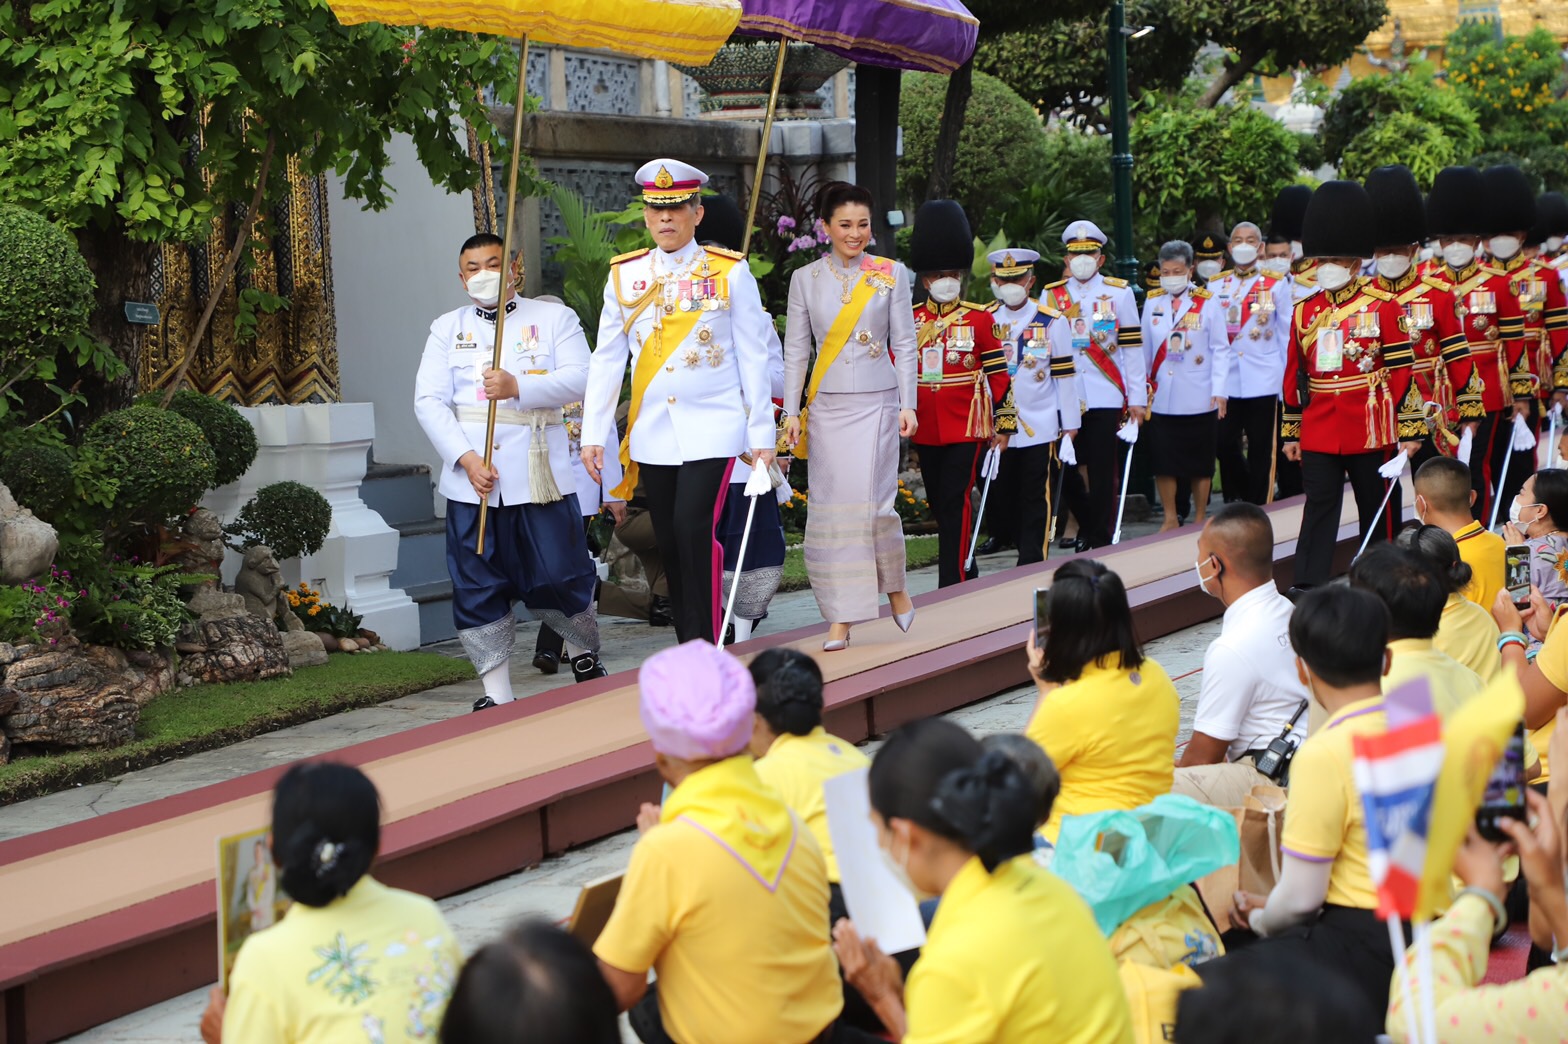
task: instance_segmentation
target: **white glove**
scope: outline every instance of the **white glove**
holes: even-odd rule
[[[755,497],[771,492],[773,488],[772,480],[767,468],[758,464],[754,464],[744,489],[744,496]]]
[[[1380,477],[1390,480],[1397,480],[1409,467],[1409,456],[1408,451],[1402,450],[1379,468]]]
[[[1000,447],[992,446],[986,453],[981,465],[980,474],[981,479],[995,479],[999,473],[1000,453]]]
[[[1513,421],[1513,430],[1511,447],[1513,451],[1520,452],[1535,450],[1537,443],[1537,435],[1531,427],[1526,417],[1516,414]]]
[[[1554,403],[1548,412],[1548,416],[1556,421],[1560,427],[1563,412],[1562,403]]]
[[[1138,439],[1140,425],[1136,420],[1130,419],[1116,433],[1117,437],[1130,445],[1135,444]]]
[[[1455,454],[1457,460],[1468,465],[1472,454],[1473,442],[1473,431],[1467,427],[1462,433]]]
[[[787,480],[775,487],[774,491],[778,503],[781,507],[789,503],[792,499],[794,492]]]
[[[1072,437],[1063,433],[1058,446],[1058,461],[1065,466],[1076,466],[1077,462]]]

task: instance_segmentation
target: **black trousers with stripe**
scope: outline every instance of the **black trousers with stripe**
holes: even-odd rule
[[[1277,395],[1229,398],[1225,417],[1219,421],[1217,451],[1222,491],[1226,504],[1242,501],[1260,505],[1270,502],[1274,491],[1276,448],[1279,417]]]
[[[1078,436],[1073,441],[1079,467],[1069,469],[1066,482],[1066,507],[1079,521],[1078,535],[1091,548],[1108,546],[1111,542],[1120,486],[1121,465],[1126,452],[1126,444],[1116,438],[1116,433],[1122,422],[1122,410],[1110,408],[1094,408],[1083,412]]]
[[[1324,584],[1330,579],[1343,499],[1343,487],[1348,478],[1357,507],[1361,539],[1365,539],[1387,491],[1387,484],[1377,470],[1392,455],[1384,449],[1359,454],[1339,455],[1306,451],[1302,453],[1301,469],[1306,498],[1295,560],[1295,585],[1304,587]],[[1386,509],[1378,520],[1373,540],[1391,539],[1399,528],[1401,515],[1401,494],[1397,483]]]
[[[972,567],[966,574],[963,570],[964,559],[968,555],[972,524],[970,494],[975,482],[978,463],[986,443],[977,440],[939,445],[915,444],[928,501],[932,508],[938,526],[939,556],[939,587],[947,587],[978,576],[978,567]]]
[[[721,617],[722,550],[715,532],[734,457],[689,461],[679,465],[638,465],[654,530],[667,572],[673,621],[678,643],[700,638],[714,644]]]

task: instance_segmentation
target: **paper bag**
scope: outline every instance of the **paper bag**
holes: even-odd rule
[[[1239,890],[1266,896],[1278,881],[1280,866],[1280,839],[1283,827],[1286,791],[1274,784],[1261,784],[1253,787],[1241,806],[1228,809],[1236,819],[1240,841],[1240,857],[1236,865],[1222,868],[1202,877],[1197,883],[1204,902],[1222,930],[1229,930],[1227,914],[1233,905],[1234,893]]]

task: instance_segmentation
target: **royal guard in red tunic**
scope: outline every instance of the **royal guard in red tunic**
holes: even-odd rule
[[[974,237],[961,205],[948,199],[925,202],[916,215],[909,260],[930,298],[914,310],[918,353],[917,431],[913,438],[928,499],[937,520],[939,545],[939,586],[945,587],[979,575],[976,568],[963,571],[974,523],[970,498],[982,452],[994,443],[1004,449],[1017,424],[1011,400],[1005,353],[993,316],[986,308],[960,300],[963,282],[972,270]]]
[[[1363,539],[1371,532],[1387,487],[1378,469],[1392,456],[1396,441],[1413,454],[1420,444],[1401,432],[1395,408],[1409,390],[1411,362],[1410,341],[1402,326],[1403,312],[1390,295],[1357,275],[1363,258],[1373,255],[1375,238],[1372,204],[1364,188],[1357,182],[1329,181],[1317,188],[1304,217],[1303,252],[1317,260],[1317,290],[1295,307],[1284,382],[1281,434],[1287,456],[1301,461],[1306,499],[1296,555],[1296,587],[1305,588],[1329,581],[1345,481],[1351,482]],[[1375,536],[1388,539],[1399,526],[1399,502],[1394,497],[1377,523]]]
[[[1537,247],[1536,257],[1558,280],[1563,289],[1568,293],[1568,244],[1564,243],[1568,235],[1568,198],[1559,192],[1544,192],[1537,199],[1537,220],[1526,247],[1533,245]]]
[[[1381,167],[1368,174],[1365,186],[1373,204],[1376,223],[1375,288],[1391,295],[1402,312],[1401,326],[1410,338],[1413,358],[1411,386],[1397,408],[1403,435],[1420,431],[1423,443],[1412,459],[1413,470],[1435,455],[1455,456],[1464,428],[1473,433],[1483,414],[1480,382],[1474,382],[1474,368],[1464,333],[1455,314],[1452,294],[1419,276],[1415,262],[1426,233],[1425,200],[1409,168],[1397,165]]]
[[[1476,431],[1469,460],[1475,499],[1473,511],[1477,520],[1489,521],[1496,486],[1511,439],[1511,421],[1515,411],[1529,413],[1534,388],[1526,375],[1517,385],[1511,373],[1525,355],[1522,314],[1502,272],[1476,261],[1476,251],[1487,229],[1483,205],[1486,183],[1475,167],[1449,167],[1440,171],[1427,198],[1427,228],[1439,240],[1443,266],[1425,278],[1431,285],[1449,292],[1470,351],[1474,377],[1481,387],[1483,415]]]

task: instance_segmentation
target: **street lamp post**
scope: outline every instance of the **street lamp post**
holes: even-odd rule
[[[1132,195],[1131,174],[1134,162],[1130,146],[1127,53],[1128,31],[1125,27],[1125,0],[1113,0],[1109,15],[1108,40],[1109,55],[1108,70],[1111,95],[1111,115],[1113,198],[1113,232],[1115,243],[1114,269],[1120,277],[1138,286],[1138,265],[1133,238]]]

